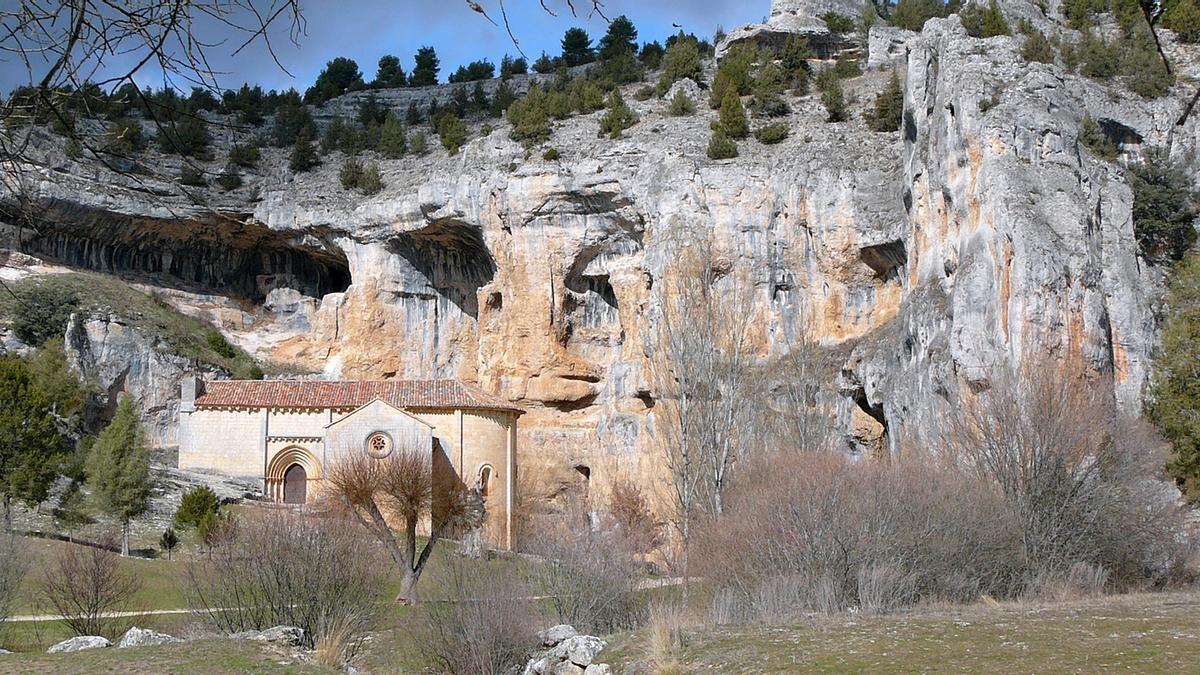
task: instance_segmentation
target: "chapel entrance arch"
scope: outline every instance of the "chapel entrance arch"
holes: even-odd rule
[[[308,449],[298,446],[290,446],[280,451],[273,456],[268,464],[266,474],[266,496],[276,503],[293,504],[305,504],[312,495],[312,482],[321,479],[321,467],[319,461]]]

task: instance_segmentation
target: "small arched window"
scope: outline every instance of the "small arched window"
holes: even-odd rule
[[[479,478],[479,484],[480,496],[485,499],[489,496],[490,490],[490,484],[493,474],[493,470],[491,466],[486,465],[480,469]]]

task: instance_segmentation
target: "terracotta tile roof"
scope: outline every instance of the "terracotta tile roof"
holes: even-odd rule
[[[351,409],[360,407],[376,399],[381,399],[400,408],[444,408],[483,409],[522,412],[520,408],[507,401],[456,380],[352,381],[274,380],[219,380],[204,383],[204,391],[196,400],[196,407],[281,408],[322,408]]]

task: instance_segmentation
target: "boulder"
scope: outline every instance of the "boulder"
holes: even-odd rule
[[[129,629],[122,637],[117,644],[117,648],[126,648],[159,645],[178,642],[182,642],[182,640],[167,634],[161,633],[151,630],[138,628],[136,626]]]
[[[538,633],[538,637],[544,647],[553,647],[567,639],[577,636],[578,632],[571,626],[566,624],[558,624]]]
[[[586,667],[592,664],[595,657],[608,645],[605,641],[596,637],[584,635],[578,635],[565,640],[555,647],[551,654],[558,655],[564,660],[582,667]]]
[[[606,675],[610,672],[607,665],[592,663],[607,643],[603,640],[596,637],[578,634],[573,627],[564,624],[552,627],[538,634],[547,650],[534,655],[527,663],[523,671],[523,675],[584,675],[589,672],[595,675]]]
[[[280,625],[255,633],[247,639],[275,643],[280,643],[292,646],[299,646],[302,642],[305,634],[303,629],[293,626],[284,626]]]
[[[611,675],[611,667],[607,664],[590,664],[584,671],[584,675]]]
[[[111,642],[107,639],[100,636],[77,636],[58,643],[50,647],[46,652],[50,654],[76,652],[85,650],[111,647]]]

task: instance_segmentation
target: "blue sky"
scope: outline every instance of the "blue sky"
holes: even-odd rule
[[[399,56],[406,72],[411,71],[413,53],[423,44],[435,47],[442,62],[441,81],[459,65],[485,57],[497,64],[505,53],[517,54],[504,29],[495,27],[470,10],[464,0],[301,0],[308,29],[295,46],[282,34],[273,38],[274,49],[291,75],[281,71],[259,44],[234,57],[234,36],[225,36],[210,27],[204,30],[212,43],[225,38],[227,43],[211,47],[208,54],[224,88],[235,87],[246,81],[273,89],[307,88],[327,61],[336,56],[347,56],[355,60],[368,80],[374,76],[379,56],[390,53]],[[639,29],[639,41],[662,40],[674,31],[673,22],[698,35],[711,36],[717,26],[729,27],[762,20],[769,10],[771,0],[605,0],[605,13],[611,18],[625,13]],[[543,12],[537,0],[508,0],[507,5],[513,30],[531,61],[544,51],[552,55],[559,53],[562,33],[571,26],[582,26],[597,41],[607,28],[603,18],[582,16],[586,0],[574,0],[582,15],[571,18],[563,0],[547,0],[547,5],[560,10],[557,18]],[[6,92],[29,81],[29,74],[17,61],[0,61],[0,89]],[[148,69],[136,76],[140,84],[162,87],[161,73]],[[496,0],[479,0],[499,21]]]

